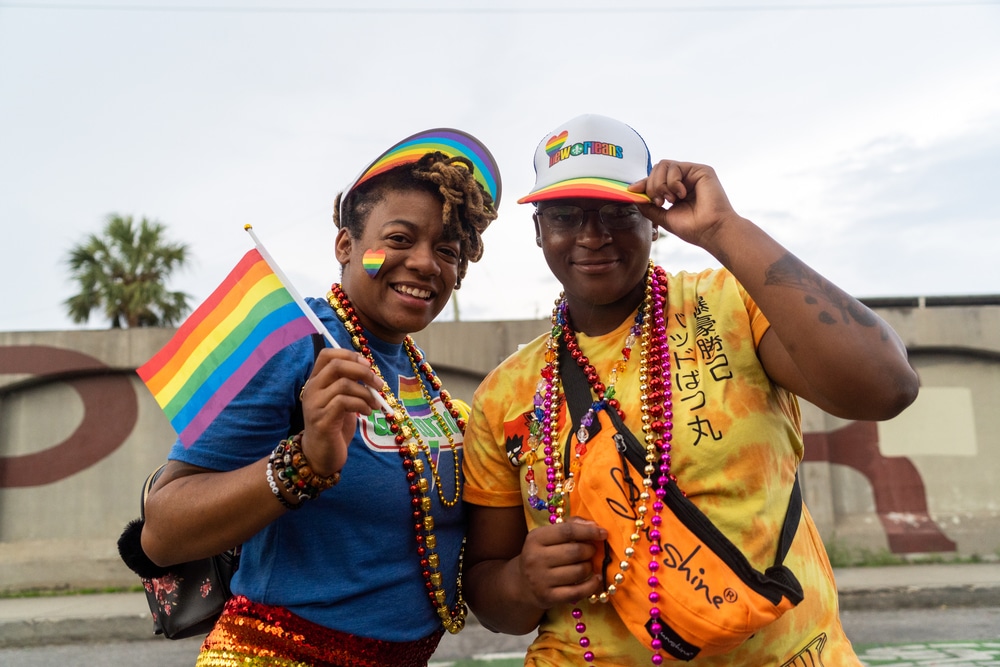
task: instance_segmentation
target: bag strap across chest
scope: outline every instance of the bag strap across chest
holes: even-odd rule
[[[566,445],[567,451],[571,451],[572,439],[580,426],[580,422],[592,405],[592,397],[590,387],[583,371],[572,357],[565,345],[560,344],[558,353],[564,394],[572,425]],[[718,553],[735,552],[733,560],[741,564],[746,562],[742,554],[711,522],[697,507],[682,494],[676,484],[670,483],[665,498],[668,507],[685,523],[697,523],[699,529]],[[790,548],[801,517],[802,505],[801,488],[797,471],[778,543],[773,568],[780,568]],[[646,465],[645,449],[633,433],[623,423],[615,410],[606,409],[607,415],[617,431],[612,437],[620,454],[641,475]],[[588,427],[592,439],[601,429],[600,420],[594,419],[592,425]],[[571,457],[564,456],[566,474]]]

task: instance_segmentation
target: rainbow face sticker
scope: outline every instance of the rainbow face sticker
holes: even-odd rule
[[[384,263],[386,254],[384,250],[375,250],[369,249],[364,252],[362,264],[365,270],[371,278],[375,278]]]

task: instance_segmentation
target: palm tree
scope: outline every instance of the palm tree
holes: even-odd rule
[[[112,328],[160,326],[176,326],[188,310],[188,293],[167,291],[165,284],[171,273],[185,264],[188,252],[188,245],[166,242],[164,224],[144,218],[136,226],[132,217],[110,214],[101,235],[91,234],[84,242],[70,249],[67,261],[72,277],[80,286],[80,292],[65,301],[69,316],[76,323],[86,323],[95,308],[110,320]]]

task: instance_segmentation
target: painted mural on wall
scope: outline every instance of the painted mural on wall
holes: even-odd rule
[[[879,449],[877,423],[873,422],[853,422],[844,427],[827,433],[804,433],[805,454],[803,462],[828,462],[847,466],[862,474],[871,485],[877,515],[886,534],[890,551],[897,554],[954,551],[957,545],[947,537],[929,515],[925,485],[920,473],[908,457],[885,457]]]
[[[54,383],[62,383],[76,392],[83,404],[83,417],[77,427],[67,438],[55,444],[39,443],[41,449],[18,455],[7,455],[7,447],[0,447],[0,488],[30,487],[53,483],[71,476],[93,465],[119,448],[134,430],[138,413],[138,400],[128,373],[111,368],[97,359],[73,350],[41,345],[0,346],[0,374],[28,374],[28,378],[0,387],[0,401],[18,392]]]

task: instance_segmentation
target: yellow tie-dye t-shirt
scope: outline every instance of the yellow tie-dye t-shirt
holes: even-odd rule
[[[666,314],[673,396],[672,471],[685,494],[746,557],[761,572],[773,564],[779,536],[803,448],[796,397],[772,383],[759,363],[755,348],[770,324],[733,276],[726,270],[709,270],[701,273],[668,275],[668,310]],[[490,373],[475,394],[471,419],[465,437],[465,502],[488,507],[523,507],[529,530],[548,524],[548,511],[531,509],[522,448],[528,448],[528,431],[535,393],[545,361],[547,333],[523,347]],[[785,563],[803,586],[804,600],[726,656],[697,657],[689,665],[832,667],[860,664],[840,626],[836,590],[827,556],[809,512],[805,508]],[[633,637],[617,617],[613,605],[581,603],[595,665],[622,667],[650,665],[651,652]],[[546,612],[524,664],[557,667],[585,663],[570,605],[560,605]],[[592,337],[577,333],[580,346],[603,379],[621,358],[624,341],[634,322],[629,318],[616,331]],[[637,348],[624,373],[619,373],[615,391],[626,415],[625,424],[642,441]],[[533,469],[542,499],[545,495],[546,466],[539,455]],[[563,402],[555,442],[566,443],[570,428]],[[631,574],[623,585],[644,585],[645,576]],[[568,494],[568,515],[573,514],[573,493]],[[585,455],[580,475],[587,475]]]

